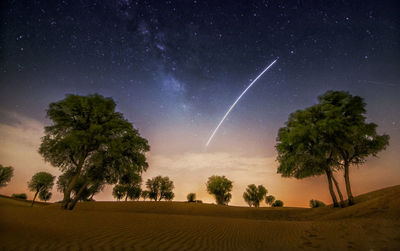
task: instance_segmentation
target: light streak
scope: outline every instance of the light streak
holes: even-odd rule
[[[230,107],[221,120],[209,138],[206,144],[206,148],[208,146],[215,135],[219,128],[222,124],[231,111],[239,101],[243,95],[247,92],[258,79],[275,64],[278,59],[276,59],[262,71],[248,86],[240,95]]]

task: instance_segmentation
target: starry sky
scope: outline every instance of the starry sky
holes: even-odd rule
[[[44,116],[48,104],[61,99],[70,93],[82,95],[97,93],[115,99],[118,108],[149,141],[151,148],[148,158],[150,167],[144,178],[161,174],[170,176],[175,182],[177,200],[184,200],[188,192],[196,192],[199,198],[212,203],[212,198],[205,191],[206,178],[214,174],[225,175],[234,181],[232,205],[245,205],[241,195],[249,183],[263,184],[269,191],[291,206],[307,206],[310,199],[315,198],[330,202],[325,176],[296,181],[276,175],[275,148],[277,131],[283,125],[290,113],[317,103],[318,96],[328,90],[343,90],[364,98],[367,104],[368,120],[379,124],[378,131],[391,135],[390,147],[376,159],[370,159],[365,166],[352,169],[353,189],[356,194],[400,183],[400,158],[397,153],[400,146],[400,41],[398,1],[201,1],[133,1],[129,0],[79,1],[14,1],[6,0],[1,3],[0,64],[0,163],[16,167],[15,177],[8,187],[1,189],[0,193],[26,192],[26,181],[37,171],[46,170],[58,175],[57,169],[44,162],[37,152],[44,126],[51,122]],[[220,129],[207,149],[203,146],[228,108],[253,79],[277,57],[277,62],[242,98]],[[110,187],[96,198],[111,201]],[[54,188],[54,200],[61,198]],[[301,188],[303,195],[294,195]]]

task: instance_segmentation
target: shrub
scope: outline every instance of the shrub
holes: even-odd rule
[[[283,203],[284,204],[281,200],[276,200],[272,205],[272,207],[283,207]]]
[[[195,202],[196,200],[196,194],[194,193],[189,193],[187,196],[188,203],[189,202]]]
[[[25,193],[21,193],[19,194],[12,194],[11,196],[12,198],[16,198],[26,200],[27,199],[27,195]]]
[[[312,199],[311,201],[310,199],[310,207],[313,208],[324,207],[325,205],[326,204],[321,201]]]

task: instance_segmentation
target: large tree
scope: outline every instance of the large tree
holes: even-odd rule
[[[10,181],[13,175],[14,168],[10,166],[6,167],[3,167],[0,163],[0,187],[3,187],[7,185]]]
[[[251,184],[245,189],[247,190],[243,193],[243,197],[246,202],[250,206],[259,207],[260,202],[263,201],[267,193],[267,189],[263,186],[262,185],[256,186],[255,184]]]
[[[285,127],[279,129],[276,148],[278,153],[277,159],[279,163],[277,173],[281,173],[283,177],[294,177],[299,179],[326,174],[329,190],[335,208],[339,206],[333,185],[333,172],[335,170],[336,161],[334,160],[335,156],[330,144],[323,138],[323,135],[320,131],[322,126],[326,126],[321,121],[324,115],[319,104],[303,110],[299,110],[290,115]],[[341,195],[339,186],[337,186],[338,191]]]
[[[365,104],[362,98],[357,96],[353,96],[346,92],[329,91],[319,97],[319,103],[304,110],[300,110],[290,115],[287,125],[279,130],[277,141],[278,160],[280,164],[278,168],[278,172],[287,177],[304,178],[325,173],[327,175],[328,183],[334,206],[338,206],[338,204],[333,187],[334,184],[341,201],[341,205],[344,206],[343,197],[340,191],[338,183],[333,174],[338,169],[344,169],[344,173],[349,205],[355,204],[351,191],[349,175],[349,169],[350,165],[354,164],[358,165],[364,162],[366,157],[371,155],[376,156],[377,153],[388,145],[389,135],[378,135],[376,132],[377,125],[372,123],[367,123],[365,116]]]
[[[155,200],[155,201],[159,201],[163,199],[167,200],[171,200],[174,196],[173,190],[174,188],[173,180],[172,182],[168,177],[157,176],[150,179],[149,178],[146,182],[146,186],[148,190],[149,194],[149,198]]]
[[[363,164],[368,156],[372,156],[376,157],[377,153],[385,149],[389,143],[389,135],[384,134],[380,135],[376,132],[377,124],[366,122],[366,105],[362,98],[358,96],[352,96],[349,92],[333,91],[329,91],[319,97],[319,102],[324,116],[321,120],[322,127],[320,131],[323,135],[324,140],[330,144],[332,150],[336,156],[337,166],[344,169],[344,175],[349,206],[355,203],[351,190],[349,171],[350,166]]]
[[[39,150],[44,159],[60,169],[64,174],[68,172],[70,176],[67,180],[62,203],[62,208],[72,210],[84,191],[92,184],[97,182],[111,184],[117,184],[122,176],[128,172],[135,172],[140,175],[147,170],[148,165],[146,161],[145,152],[149,151],[149,146],[146,139],[142,138],[132,124],[125,119],[121,113],[115,111],[115,102],[110,98],[106,98],[97,94],[85,96],[68,95],[63,100],[50,104],[46,114],[53,123],[45,128],[45,135],[42,140]],[[84,181],[73,197],[70,196],[80,178]]]
[[[55,176],[54,176],[47,172],[39,172],[34,175],[28,183],[28,186],[29,190],[35,192],[34,198],[33,198],[31,206],[33,206],[35,200],[38,194],[41,193],[45,194],[51,192],[48,190],[51,190],[54,184],[54,182]]]
[[[218,176],[214,175],[210,177],[209,178],[206,184],[208,193],[214,195],[215,198],[218,205],[227,205],[231,199],[232,198],[231,191],[233,186],[231,181],[224,176]]]

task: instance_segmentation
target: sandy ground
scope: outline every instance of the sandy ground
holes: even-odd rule
[[[41,204],[31,208],[28,202],[0,197],[0,250],[7,250],[368,250],[400,250],[400,186],[395,186],[356,197],[356,205],[343,209],[323,208],[315,209],[293,208],[259,208],[231,207],[202,204],[192,204],[180,202],[94,202],[80,203],[74,211],[62,211],[57,204]]]

